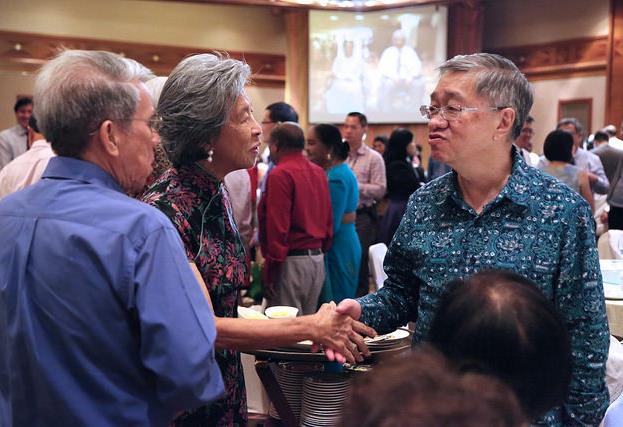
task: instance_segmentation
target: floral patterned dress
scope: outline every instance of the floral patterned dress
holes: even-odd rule
[[[239,291],[243,286],[248,273],[245,261],[245,253],[233,217],[230,203],[222,184],[197,163],[167,170],[157,179],[143,197],[143,201],[159,209],[173,222],[183,241],[189,260],[194,260],[207,286],[216,316],[223,317],[237,317],[237,304]],[[242,367],[239,352],[225,349],[216,349],[216,358],[221,370],[226,390],[225,398],[211,405],[186,412],[175,420],[176,426],[231,426],[246,425],[247,419],[246,395]]]

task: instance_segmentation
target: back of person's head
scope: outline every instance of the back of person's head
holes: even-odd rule
[[[413,134],[409,129],[403,128],[397,128],[391,133],[384,156],[387,164],[394,161],[405,161],[408,155],[407,148],[413,141]]]
[[[519,136],[533,103],[533,93],[529,82],[513,62],[506,58],[496,54],[486,53],[477,53],[466,55],[458,55],[444,62],[439,68],[440,75],[457,72],[475,73],[475,88],[477,95],[483,97],[494,107],[511,107],[515,112],[515,119],[508,139],[515,140]]]
[[[516,427],[527,425],[524,415],[512,390],[500,381],[492,377],[475,373],[460,373],[441,353],[426,345],[418,347],[412,352],[391,359],[391,363],[377,365],[373,372],[361,375],[353,384],[352,395],[345,407],[343,417],[338,425],[345,427],[401,427],[406,426],[429,427],[479,427],[483,426]]]
[[[293,122],[298,123],[299,119],[298,113],[296,111],[291,105],[285,102],[275,102],[266,107],[269,112],[269,116],[271,121],[275,123],[284,122]]]
[[[349,150],[349,145],[342,140],[341,134],[339,128],[331,124],[319,124],[314,126],[314,131],[319,142],[326,146],[334,156],[341,160],[345,160],[348,156]]]
[[[145,82],[147,88],[153,103],[154,107],[157,106],[163,88],[168,78],[164,76],[157,76]]]
[[[554,130],[547,135],[543,146],[543,152],[546,158],[550,161],[558,161],[572,163],[573,161],[573,147],[574,143],[573,136],[568,132],[561,130]]]
[[[434,318],[429,335],[430,342],[463,370],[491,374],[509,384],[516,394],[527,416],[532,420],[563,402],[566,396],[570,377],[571,357],[569,336],[565,325],[553,304],[539,291],[534,283],[514,273],[498,270],[479,272],[467,280],[458,280],[448,284],[449,290],[442,300]]]
[[[21,108],[25,106],[32,105],[34,100],[30,97],[19,97],[21,98],[17,99],[15,103],[13,108],[15,113]]]
[[[91,134],[106,120],[119,120],[121,125],[130,126],[130,122],[121,122],[132,118],[138,106],[140,95],[136,83],[148,80],[154,76],[149,70],[137,62],[110,52],[97,51],[68,50],[61,53],[42,67],[36,79],[34,88],[35,110],[39,126],[57,154],[61,156],[80,157],[86,149]]]
[[[610,136],[611,137],[612,137],[616,136],[617,132],[617,131],[616,127],[612,124],[609,124],[602,129],[602,132],[604,132]]]
[[[36,119],[34,115],[32,115],[29,119],[28,126],[35,132],[40,134],[41,133]]]
[[[276,145],[281,152],[290,151],[303,151],[305,144],[305,138],[303,130],[297,123],[291,122],[284,122],[276,125],[270,135],[270,141]]]
[[[596,142],[608,142],[610,137],[610,135],[604,131],[598,131],[594,133],[593,140]]]
[[[368,125],[368,121],[366,116],[362,113],[358,112],[351,112],[347,114],[347,117],[354,117],[358,119],[360,124],[362,127],[366,127]]]

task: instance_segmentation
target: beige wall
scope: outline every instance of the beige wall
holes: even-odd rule
[[[606,81],[605,76],[595,76],[593,77],[584,77],[559,80],[548,80],[533,82],[533,86],[535,94],[535,101],[531,113],[535,120],[534,127],[535,133],[533,141],[535,152],[542,154],[542,146],[546,135],[555,128],[558,118],[558,100],[565,100],[581,98],[592,98],[592,129],[586,131],[594,132],[604,125]]]
[[[22,0],[18,2],[11,0],[0,0],[0,30],[25,32],[145,43],[212,48],[225,50],[284,54],[286,46],[283,17],[274,15],[270,8],[214,5],[150,1],[116,0],[99,1],[93,0]],[[15,124],[12,108],[17,94],[32,94],[33,75],[23,75],[19,71],[0,71],[0,130]],[[284,89],[251,87],[249,92],[259,120],[266,105],[284,98]]]
[[[15,125],[15,116],[12,108],[16,99],[16,94],[32,94],[32,89],[34,81],[34,75],[11,71],[4,71],[0,70],[0,130]],[[270,104],[284,99],[284,88],[273,88],[249,86],[247,92],[251,100],[257,122],[261,121],[265,107]]]
[[[272,14],[270,8],[195,4],[190,3],[124,0],[19,0],[0,0],[0,29],[4,30],[148,43],[270,53],[286,53],[283,18]]]
[[[16,124],[13,108],[17,95],[28,95],[32,94],[32,90],[34,78],[33,74],[22,74],[21,72],[0,70],[0,130],[13,126]]]
[[[485,11],[485,20],[484,43],[485,49],[543,43],[585,37],[605,36],[608,34],[609,0],[487,0]],[[554,128],[557,122],[558,101],[579,98],[589,98],[593,100],[592,123],[593,131],[604,125],[606,82],[605,71],[603,75],[598,76],[552,80],[533,81],[535,100],[531,114],[535,119],[534,150],[541,155],[543,141],[548,132]]]
[[[609,0],[488,0],[485,9],[485,21],[484,44],[485,48],[506,47],[519,45],[534,44],[590,36],[603,36],[608,34]]]

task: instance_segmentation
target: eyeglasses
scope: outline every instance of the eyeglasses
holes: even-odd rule
[[[159,133],[161,126],[162,121],[162,117],[158,116],[159,115],[155,115],[147,119],[115,119],[114,121],[130,122],[131,121],[141,121],[146,123],[150,129],[151,133]],[[92,136],[96,134],[101,126],[102,122],[96,127],[93,131],[89,132],[89,136]]]
[[[262,121],[261,123],[262,125],[273,124],[274,124],[279,122],[271,121]]]
[[[126,119],[122,121],[141,121],[147,123],[150,129],[153,133],[158,133],[160,129],[162,121],[161,117],[157,115],[155,115],[147,119]]]
[[[499,111],[508,107],[486,107],[484,108],[474,107],[452,106],[450,105],[442,107],[437,107],[428,105],[424,105],[420,107],[420,112],[422,116],[430,120],[438,114],[446,121],[452,121],[457,119],[464,112],[473,112],[483,110],[495,111]]]

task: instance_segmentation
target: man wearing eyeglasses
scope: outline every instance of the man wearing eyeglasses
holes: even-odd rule
[[[535,153],[533,153],[533,146],[532,139],[534,135],[533,125],[534,119],[532,116],[528,116],[523,125],[519,137],[515,140],[515,144],[521,151],[521,153],[527,163],[532,166],[536,166],[539,161],[539,156]]]
[[[143,82],[154,76],[138,62],[108,52],[67,50],[44,65],[35,82],[36,112],[38,123],[57,156],[50,159],[40,181],[0,201],[0,313],[0,424],[10,426],[96,425],[100,426],[167,425],[180,411],[209,404],[219,398],[225,389],[214,355],[216,335],[213,313],[190,267],[178,232],[163,213],[126,195],[141,190],[151,172],[155,146],[159,141],[152,101]]]
[[[519,135],[533,101],[532,91],[528,82],[512,62],[500,56],[491,54],[475,54],[455,57],[441,65],[439,82],[431,95],[431,106],[422,106],[421,111],[429,120],[429,141],[433,158],[449,164],[453,171],[419,189],[411,196],[406,212],[387,253],[384,265],[388,278],[378,293],[341,302],[337,309],[373,327],[380,333],[386,333],[410,321],[415,322],[414,344],[426,339],[435,312],[450,280],[466,278],[481,270],[499,268],[514,271],[532,280],[560,312],[570,333],[573,353],[571,385],[565,402],[543,414],[535,423],[545,425],[598,425],[608,405],[608,393],[604,380],[609,334],[591,208],[584,199],[562,183],[527,164],[513,143]]]

